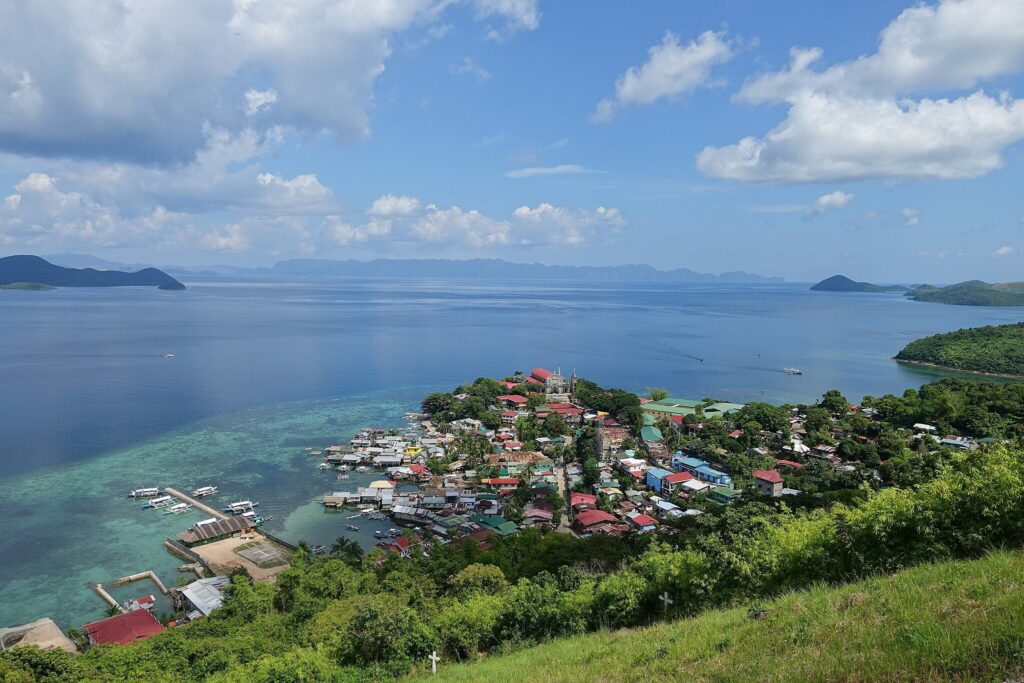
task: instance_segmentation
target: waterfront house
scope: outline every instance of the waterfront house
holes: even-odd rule
[[[758,494],[771,497],[781,497],[783,494],[783,478],[777,470],[754,470],[753,476]]]
[[[134,610],[84,625],[84,629],[88,637],[90,645],[125,645],[149,638],[164,630],[163,626],[148,610]]]

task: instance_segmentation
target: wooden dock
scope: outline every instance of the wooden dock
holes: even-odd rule
[[[225,519],[229,517],[226,514],[172,488],[169,487],[164,489],[166,495],[173,496],[193,506],[193,508],[200,510],[210,515],[219,519]]]

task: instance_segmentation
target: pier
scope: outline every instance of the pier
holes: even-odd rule
[[[180,492],[175,489],[169,487],[164,489],[166,495],[172,496],[192,505],[194,509],[198,509],[208,514],[219,519],[225,519],[228,517],[224,513],[209,506],[192,497]]]
[[[168,590],[156,574],[151,570],[116,579],[111,585],[117,587],[143,580],[152,580],[157,587],[161,594],[167,595]],[[90,585],[103,601],[120,612],[124,612],[124,608],[110,595],[103,584],[96,583]]]

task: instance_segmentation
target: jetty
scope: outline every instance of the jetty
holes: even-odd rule
[[[110,585],[117,587],[144,580],[152,580],[162,594],[167,595],[168,590],[156,574],[152,570],[119,578]],[[93,589],[105,603],[121,612],[125,611],[123,607],[112,597],[103,584],[96,583],[90,585]]]
[[[194,509],[199,509],[213,517],[220,519],[226,519],[227,515],[220,511],[203,503],[189,495],[183,493],[169,487],[164,489],[166,494],[175,497],[192,505]]]

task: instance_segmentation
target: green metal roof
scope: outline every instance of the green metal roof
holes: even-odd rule
[[[724,414],[737,411],[745,407],[745,405],[741,404],[726,402],[719,402],[705,408],[705,412],[720,412]]]
[[[650,413],[645,413],[642,417],[644,426],[654,426],[655,422],[654,416],[649,414]]]
[[[640,432],[641,436],[645,442],[659,442],[664,438],[661,432],[657,427],[649,426],[644,426]]]
[[[666,405],[659,403],[648,403],[641,406],[644,411],[653,412],[670,415],[681,415],[683,416],[695,414],[694,408],[688,407],[681,407]]]

